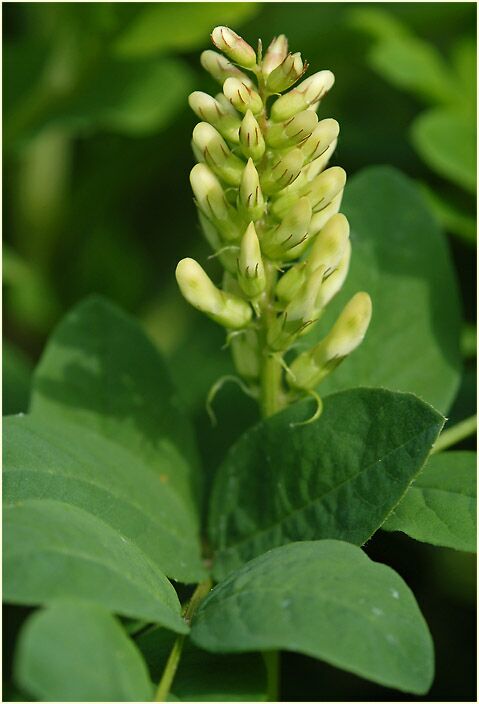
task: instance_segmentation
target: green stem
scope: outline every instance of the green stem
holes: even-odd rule
[[[263,656],[267,673],[267,701],[274,702],[278,701],[279,695],[279,675],[280,671],[279,664],[280,655],[279,651],[275,650],[273,651],[264,651]]]
[[[160,702],[166,702],[180,661],[186,635],[180,635],[176,638],[166,664],[153,701]],[[198,584],[193,594],[184,611],[184,617],[188,624],[189,624],[201,602],[208,594],[212,586],[211,578],[207,579]]]
[[[260,401],[262,416],[266,418],[274,414],[284,406],[284,396],[282,388],[282,368],[279,359],[274,356],[266,354],[264,359],[261,377],[261,397]]]
[[[431,454],[440,452],[456,444],[462,440],[474,434],[477,429],[477,415],[473,415],[457,424],[451,428],[442,433],[431,451]]]

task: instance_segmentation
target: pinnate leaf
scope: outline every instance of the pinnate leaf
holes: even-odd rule
[[[316,422],[304,425],[293,425],[312,416],[311,404],[298,403],[260,423],[245,433],[229,452],[216,477],[210,510],[210,537],[216,552],[214,569],[216,577],[220,579],[252,558],[270,549],[292,541],[334,538],[361,545],[379,528],[420,470],[443,424],[443,418],[433,409],[412,395],[377,389],[354,389],[326,397],[322,416]]]
[[[477,456],[475,452],[453,451],[431,456],[426,465],[407,492],[405,496],[382,527],[390,531],[401,531],[418,540],[436,545],[472,552],[476,550],[477,523],[476,508],[476,484]]]
[[[197,645],[213,652],[240,652],[254,650],[284,649],[304,653],[384,685],[417,694],[424,694],[431,685],[434,667],[433,645],[428,629],[412,593],[398,574],[388,567],[371,561],[357,546],[335,540],[294,543],[272,550],[245,565],[218,585],[202,603],[193,622],[191,636]]]

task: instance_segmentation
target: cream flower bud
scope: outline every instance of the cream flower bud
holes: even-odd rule
[[[226,270],[234,274],[237,269],[237,258],[236,247],[225,247],[219,233],[219,228],[199,210],[198,215],[201,228],[205,238],[213,251],[217,253],[218,259]]]
[[[350,228],[347,218],[342,214],[338,213],[330,218],[328,222],[315,239],[306,262],[307,271],[313,271],[319,267],[324,265],[326,275],[331,274],[338,266],[342,258],[348,244]]]
[[[313,349],[298,356],[291,365],[291,374],[288,380],[290,384],[296,388],[311,389],[318,385],[343,359],[356,349],[363,340],[370,322],[372,311],[371,299],[367,293],[361,292],[355,295],[344,308],[329,334],[317,345]]]
[[[294,89],[285,95],[278,98],[273,105],[271,111],[271,117],[274,122],[281,122],[287,120],[299,112],[305,110],[312,105],[319,102],[326,94],[330,90],[334,83],[334,75],[330,70],[325,70],[314,74],[310,77],[303,81]]]
[[[257,379],[260,375],[261,352],[259,344],[258,334],[255,330],[250,328],[238,335],[231,338],[231,350],[235,367],[238,373],[243,377],[247,379]]]
[[[283,259],[287,253],[307,239],[308,235],[308,230],[312,214],[311,204],[308,198],[302,197],[296,203],[289,211],[281,223],[271,230],[264,233],[262,237],[262,249],[268,256],[274,259]]]
[[[236,143],[239,141],[239,135],[240,119],[225,110],[217,100],[206,93],[199,91],[195,91],[189,95],[188,101],[191,108],[198,117],[214,126],[225,138]]]
[[[195,197],[197,205],[207,218],[212,221],[221,235],[228,240],[236,240],[239,235],[239,230],[235,221],[233,208],[227,202],[222,186],[212,171],[206,164],[201,163],[195,165],[190,172],[190,181]]]
[[[255,298],[264,291],[266,284],[266,279],[259,241],[256,232],[253,221],[251,222],[243,236],[240,247],[240,254],[238,262],[238,280],[241,287],[245,294],[250,298]]]
[[[305,156],[305,161],[312,161],[323,155],[331,144],[336,141],[339,134],[339,123],[333,119],[324,119],[318,123],[309,137],[305,142],[301,144],[301,148]]]
[[[256,64],[256,54],[253,48],[241,37],[228,27],[224,26],[219,26],[214,28],[211,38],[216,47],[230,58],[234,62],[245,68],[253,68]]]
[[[239,142],[243,155],[247,158],[251,158],[255,161],[259,161],[265,153],[265,142],[260,128],[255,118],[250,110],[248,110],[245,115],[241,123],[239,130]]]
[[[278,93],[286,90],[294,84],[305,72],[308,66],[307,62],[302,62],[301,54],[298,52],[293,54],[289,53],[285,58],[268,76],[266,80],[266,89],[272,93]]]
[[[224,140],[216,129],[211,125],[205,122],[201,122],[196,125],[193,132],[193,141],[196,147],[201,154],[208,165],[214,170],[217,175],[229,184],[238,186],[240,182],[242,173],[244,166],[242,160],[235,156],[231,151]]]
[[[307,195],[311,202],[314,213],[320,211],[332,201],[335,196],[343,190],[345,185],[347,176],[345,171],[340,167],[330,167],[312,180],[306,189],[301,191],[301,195]]]
[[[227,328],[238,329],[245,327],[252,318],[252,310],[246,301],[231,294],[226,293],[215,286],[201,266],[194,259],[184,258],[178,264],[176,270],[176,278],[180,289],[183,295],[190,304],[210,317],[215,321]]]
[[[280,35],[274,38],[270,44],[266,52],[261,65],[263,76],[266,77],[277,67],[284,61],[288,54],[288,41],[285,35]]]
[[[263,192],[269,195],[279,191],[293,183],[300,173],[304,160],[303,154],[299,148],[295,148],[280,157],[273,155],[270,160],[270,164],[264,171],[261,178],[261,183]]]
[[[231,77],[235,77],[241,80],[248,85],[252,87],[253,83],[247,75],[240,70],[225,57],[221,54],[212,50],[207,50],[202,52],[200,59],[202,67],[218,82],[222,85],[227,78]]]
[[[269,128],[267,135],[267,140],[269,147],[282,149],[299,144],[311,137],[318,123],[317,115],[313,112],[309,111],[304,111],[279,126],[274,124]]]
[[[249,109],[254,114],[260,113],[263,108],[263,103],[261,98],[257,92],[240,80],[234,77],[226,79],[223,85],[223,93],[233,106],[241,113],[246,113]]]
[[[348,273],[351,255],[351,245],[349,240],[345,244],[345,249],[336,269],[324,281],[316,302],[316,306],[319,311],[323,309],[341,289],[343,285]]]
[[[265,209],[265,203],[262,191],[260,185],[258,173],[251,158],[250,157],[243,172],[239,189],[238,196],[237,206],[240,213],[246,220],[255,221],[261,218]]]
[[[310,235],[313,236],[317,234],[326,224],[332,216],[339,212],[343,194],[343,189],[330,201],[331,202],[319,211],[313,214],[310,226]]]

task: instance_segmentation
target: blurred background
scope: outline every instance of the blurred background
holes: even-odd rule
[[[209,34],[214,25],[229,24],[253,44],[261,37],[265,46],[276,34],[287,33],[292,51],[301,51],[313,70],[332,69],[337,81],[320,113],[340,121],[341,135],[334,161],[352,174],[369,165],[391,164],[416,180],[448,237],[462,295],[465,322],[461,341],[464,359],[463,383],[449,418],[456,422],[475,412],[476,388],[475,270],[476,104],[476,3],[401,3],[7,3],[3,5],[4,284],[3,413],[27,411],[31,372],[50,332],[65,311],[91,292],[103,294],[137,317],[168,358],[173,376],[182,383],[180,391],[195,421],[206,474],[210,480],[228,445],[257,418],[254,406],[233,387],[222,390],[215,404],[220,426],[212,429],[205,411],[205,396],[214,381],[232,368],[221,330],[188,307],[178,294],[174,278],[176,260],[187,255],[197,257],[214,276],[219,270],[199,232],[188,176],[193,160],[189,140],[196,118],[188,109],[187,96],[192,90],[219,91],[199,65],[199,53],[210,45]],[[471,555],[433,548],[395,534],[379,533],[367,547],[370,556],[396,568],[414,590],[436,642],[437,680],[426,700],[475,701],[475,563]],[[301,655],[283,655],[282,694],[283,700],[404,700],[404,695],[381,688]],[[7,686],[12,642],[26,610],[9,606],[4,620]],[[461,447],[473,449],[470,440]]]

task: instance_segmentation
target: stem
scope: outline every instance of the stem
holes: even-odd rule
[[[267,701],[274,702],[278,701],[279,695],[279,673],[280,671],[279,666],[280,652],[276,650],[272,651],[264,651],[263,656],[267,673]]]
[[[166,664],[153,701],[162,702],[167,701],[168,696],[180,661],[186,635],[182,634],[177,637],[174,643]],[[212,586],[211,578],[208,578],[198,584],[193,594],[184,611],[184,617],[187,623],[190,623],[201,602],[208,594]]]
[[[454,445],[475,433],[477,429],[477,415],[473,415],[457,424],[451,428],[442,433],[431,451],[431,454],[437,453]]]
[[[282,368],[280,362],[277,357],[266,354],[264,360],[261,377],[261,396],[260,400],[262,416],[266,418],[274,414],[284,406],[284,397],[282,389]]]

